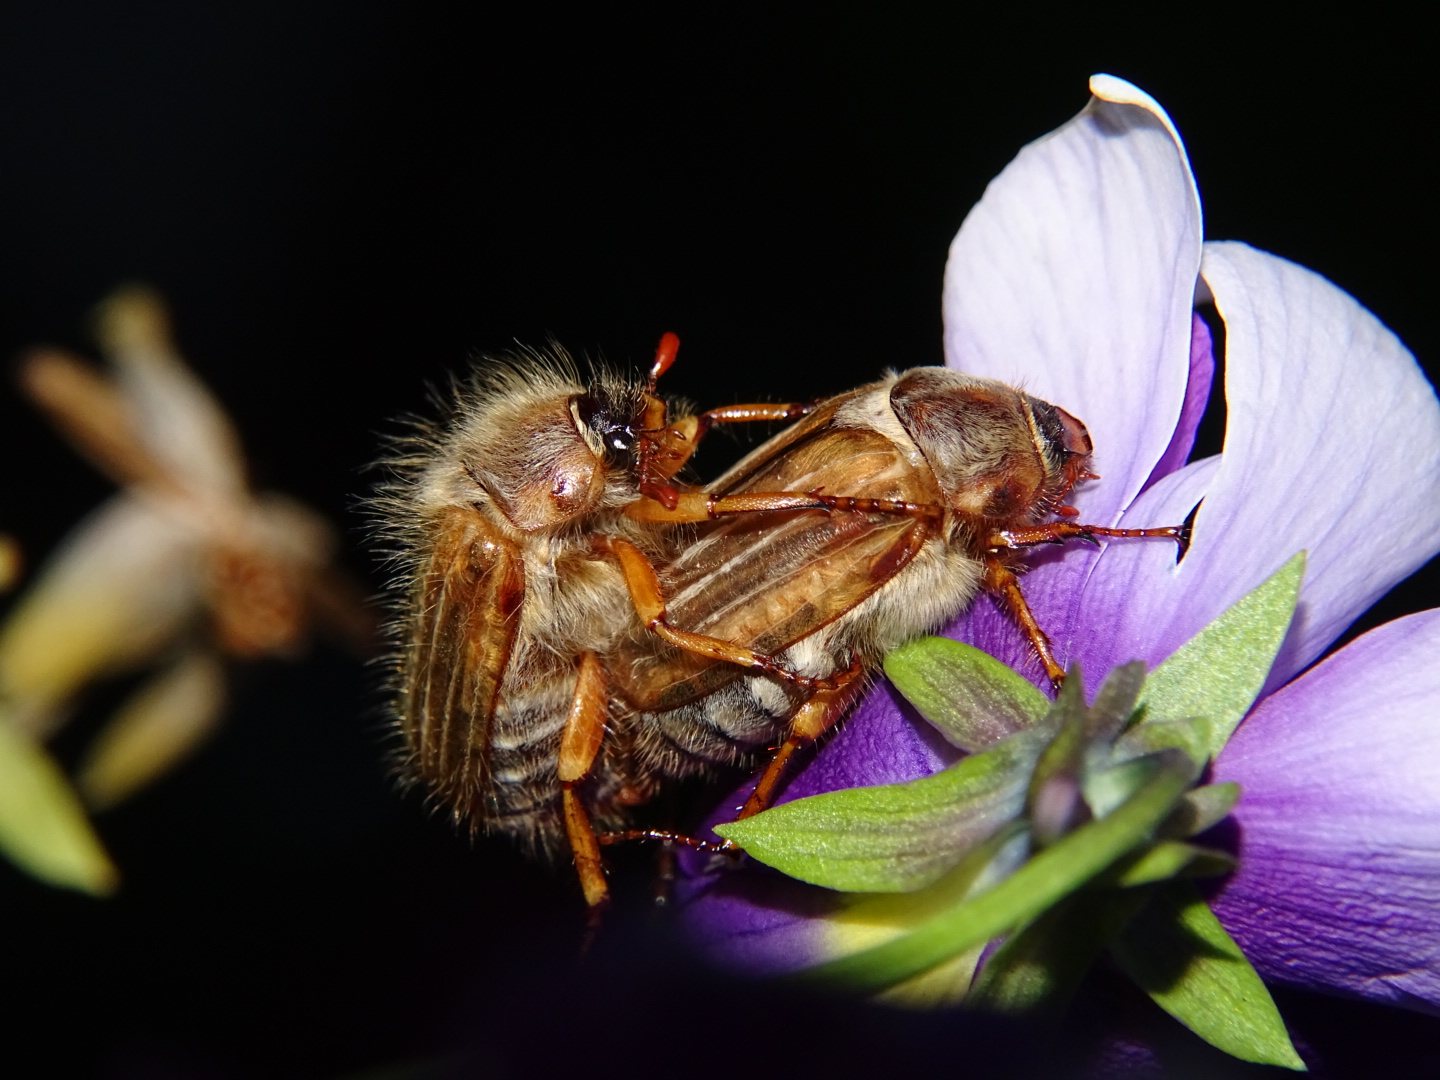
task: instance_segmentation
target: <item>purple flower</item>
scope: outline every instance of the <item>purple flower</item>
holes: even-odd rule
[[[1079,663],[1093,687],[1109,669],[1137,657],[1155,666],[1303,548],[1309,556],[1298,611],[1260,699],[1214,766],[1214,779],[1240,781],[1240,867],[1213,903],[1217,914],[1266,978],[1440,1011],[1440,725],[1428,700],[1440,692],[1440,612],[1423,613],[1382,627],[1306,671],[1358,615],[1440,549],[1440,411],[1434,392],[1401,342],[1346,293],[1301,267],[1236,242],[1202,244],[1200,203],[1180,137],[1156,102],[1122,80],[1097,75],[1090,104],[1068,124],[1024,149],[987,190],[953,242],[944,287],[945,347],[949,365],[1015,383],[1083,418],[1093,437],[1100,480],[1085,484],[1074,499],[1085,522],[1130,527],[1176,524],[1200,503],[1190,549],[1178,566],[1170,544],[1127,541],[1036,556],[1024,589],[1062,664]],[[697,882],[685,916],[707,951],[759,971],[801,968],[861,943],[845,929],[845,901],[758,870]],[[954,755],[885,685],[872,693],[781,799],[910,779],[942,768]],[[1210,333],[1193,308],[1212,299],[1225,325],[1228,422],[1223,454],[1186,465],[1215,372]],[[983,597],[946,632],[1045,682],[1023,636],[994,604]]]

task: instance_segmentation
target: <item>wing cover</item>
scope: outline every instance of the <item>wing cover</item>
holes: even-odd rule
[[[658,569],[671,625],[744,645],[764,653],[779,652],[845,614],[882,586],[913,558],[936,528],[931,520],[880,513],[792,511],[746,514],[708,524],[676,560]],[[834,409],[827,408],[822,416],[811,415],[746,458],[708,489],[718,494],[770,491],[805,492],[820,488],[830,494],[933,504],[941,499],[928,470],[911,462],[891,439],[871,429],[842,427],[832,423]],[[740,675],[738,668],[642,640],[629,646],[618,669],[622,690],[640,709],[671,708],[714,690]]]
[[[486,781],[486,754],[497,693],[510,656],[524,596],[523,564],[515,547],[478,514],[460,507],[446,510],[434,524],[430,556],[418,574],[414,587],[418,594],[403,677],[405,704],[401,724],[416,772],[447,802],[462,813],[471,810]]]

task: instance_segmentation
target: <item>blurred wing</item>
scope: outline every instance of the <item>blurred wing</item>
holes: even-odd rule
[[[738,643],[764,653],[778,653],[853,609],[905,566],[935,532],[929,520],[879,513],[805,511],[745,514],[707,526],[676,560],[659,569],[669,622],[676,627]],[[822,422],[787,442],[768,460],[747,460],[711,488],[719,493],[823,490],[831,494],[934,504],[940,499],[928,471],[911,465],[894,442],[874,430],[835,427]],[[741,674],[734,666],[680,653],[649,638],[634,642],[619,669],[625,691],[640,706],[669,708],[709,692]]]
[[[416,773],[459,813],[469,812],[483,785],[491,724],[498,689],[509,660],[524,596],[523,566],[518,551],[477,513],[458,508],[447,511],[433,526],[428,555],[413,586],[409,639],[403,681],[402,729]]]

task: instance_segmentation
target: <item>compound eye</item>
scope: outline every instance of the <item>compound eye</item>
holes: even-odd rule
[[[627,455],[634,451],[636,440],[633,428],[628,425],[617,425],[606,430],[604,437],[606,450],[612,457]]]
[[[601,401],[592,391],[572,396],[570,403],[571,414],[582,437],[605,457],[609,463],[633,453],[636,441],[634,416],[620,416],[613,404]]]

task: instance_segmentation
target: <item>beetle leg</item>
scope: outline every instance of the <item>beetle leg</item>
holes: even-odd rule
[[[646,401],[642,416],[638,457],[641,494],[671,509],[679,490],[666,482],[682,468],[697,449],[699,442],[715,424],[764,421],[781,422],[801,418],[814,410],[823,399],[797,403],[762,403],[727,406],[668,422],[665,403],[655,395],[658,380],[675,362],[680,342],[674,333],[668,332],[661,337],[646,385]]]
[[[984,589],[993,594],[1019,626],[1036,651],[1054,690],[1058,692],[1064,681],[1065,672],[1056,659],[1050,641],[1039,625],[1020,588],[1018,576],[997,555],[985,556]]]
[[[717,424],[760,422],[785,422],[801,418],[813,411],[825,399],[816,399],[808,402],[739,404],[710,410],[684,420],[693,422],[693,430],[687,433],[688,451],[685,455],[687,459],[697,447],[700,440]]]
[[[658,499],[637,500],[625,508],[626,516],[639,521],[669,523],[694,523],[737,514],[805,510],[816,510],[864,513],[887,513],[913,517],[936,518],[944,516],[944,507],[900,501],[825,495],[820,492],[762,492],[723,496],[716,496],[701,492],[681,493],[672,489],[673,501],[662,504]]]
[[[821,691],[832,689],[839,685],[836,678],[814,678],[792,671],[771,656],[722,639],[678,629],[667,623],[665,604],[655,570],[643,553],[628,541],[610,536],[608,546],[619,560],[633,604],[643,624],[659,637],[685,652],[730,663],[772,676],[806,689]]]
[[[626,512],[639,520],[672,522],[705,520],[726,511],[712,512],[708,509],[714,501],[702,493],[685,491],[669,481],[688,461],[698,447],[699,441],[713,423],[755,420],[785,420],[803,416],[814,408],[814,403],[796,403],[771,406],[757,405],[740,405],[682,418],[642,435],[638,453],[639,491],[643,498]],[[826,504],[811,500],[799,508],[821,508]],[[686,508],[676,516],[677,503],[686,502]],[[787,505],[775,509],[793,509]]]
[[[863,684],[861,677],[863,669],[857,658],[837,679],[833,687],[819,691],[801,705],[791,719],[787,736],[776,750],[752,793],[738,814],[737,820],[747,818],[767,808],[771,803],[788,761],[796,751],[812,743],[832,727],[846,711]]]
[[[760,493],[718,497],[702,492],[680,492],[671,487],[669,499],[662,501],[657,495],[630,503],[625,509],[626,516],[639,521],[665,523],[689,523],[706,521],[722,516],[741,513],[820,509],[828,508],[822,497],[808,493],[788,492]]]
[[[732,850],[728,843],[705,840],[669,830],[649,828],[621,830],[598,834],[598,841],[601,846],[632,842],[651,841],[680,845],[702,852],[722,852]]]
[[[807,402],[738,404],[680,418],[663,427],[646,432],[647,440],[653,444],[649,454],[649,468],[651,477],[669,478],[679,471],[696,451],[699,443],[712,428],[719,424],[758,422],[785,422],[801,418],[813,411],[822,399]]]
[[[985,546],[992,550],[1021,548],[1043,543],[1062,542],[1067,539],[1079,539],[1093,542],[1099,537],[1128,538],[1170,538],[1183,545],[1188,541],[1189,528],[1185,526],[1138,529],[1118,529],[1064,521],[1053,521],[1045,524],[995,532],[986,539]]]
[[[558,763],[558,776],[562,786],[564,820],[577,871],[587,904],[594,913],[608,901],[609,893],[596,835],[575,788],[588,774],[598,752],[605,732],[608,703],[605,675],[597,654],[591,650],[582,654],[569,714],[562,732]]]

